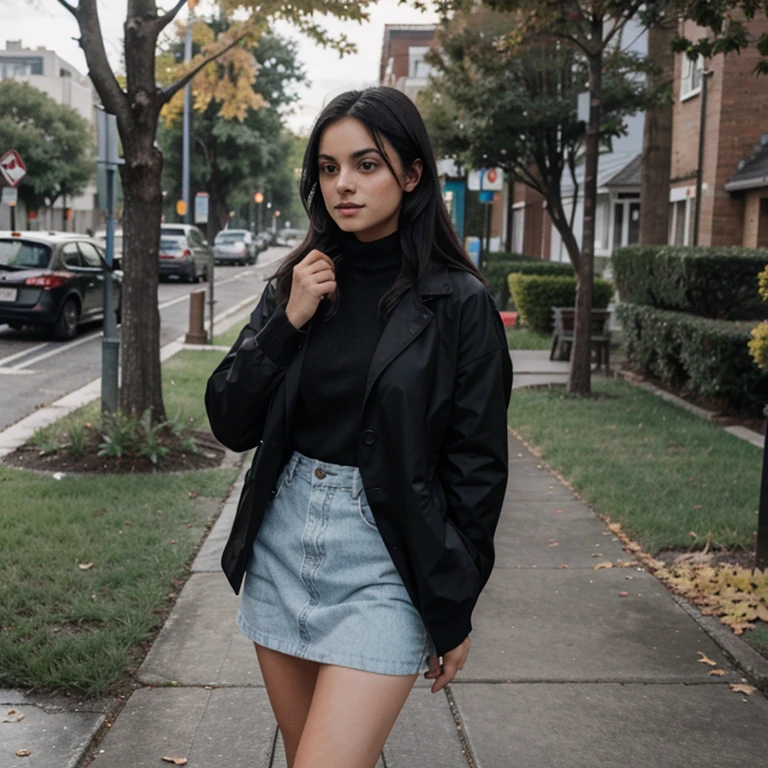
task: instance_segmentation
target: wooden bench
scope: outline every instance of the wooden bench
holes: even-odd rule
[[[552,344],[550,354],[550,360],[570,360],[571,351],[574,335],[575,307],[552,307],[554,323]],[[611,314],[610,310],[593,309],[591,315],[591,344],[596,356],[597,370],[601,369],[604,363],[606,372],[610,372],[610,336],[609,323]]]

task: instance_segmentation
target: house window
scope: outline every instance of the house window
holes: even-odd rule
[[[524,242],[525,209],[524,204],[519,207],[515,207],[512,212],[512,252],[519,254],[523,252]]]
[[[409,78],[423,79],[427,78],[431,72],[431,66],[425,61],[425,57],[430,47],[422,46],[409,48],[408,52],[409,60]]]
[[[676,201],[671,203],[670,218],[670,227],[669,242],[671,245],[688,246],[693,244],[694,216],[694,210],[695,198],[688,198]]]
[[[22,57],[0,56],[0,79],[17,77],[29,75],[43,75],[43,61],[42,57]]]
[[[640,210],[640,201],[636,195],[620,194],[620,199],[614,202],[613,229],[613,249],[625,246],[639,242]]]
[[[704,59],[701,55],[694,61],[684,55],[682,65],[681,96],[681,100],[689,98],[699,93],[701,89],[702,73],[704,66]]]

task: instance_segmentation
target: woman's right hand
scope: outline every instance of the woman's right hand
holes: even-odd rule
[[[317,249],[313,249],[306,257],[293,268],[290,297],[285,311],[288,319],[295,328],[300,328],[308,322],[314,315],[322,299],[327,296],[332,301],[335,297],[336,288],[335,271],[335,265],[331,258]]]

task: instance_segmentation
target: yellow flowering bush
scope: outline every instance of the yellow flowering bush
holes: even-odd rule
[[[750,354],[757,365],[762,368],[768,368],[768,321],[763,321],[751,331],[751,339],[748,344]],[[768,301],[768,266],[758,276],[759,291],[760,295],[764,301]]]

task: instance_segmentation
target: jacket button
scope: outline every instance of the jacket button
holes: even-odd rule
[[[372,430],[365,430],[362,434],[364,444],[368,445],[372,445],[376,442],[377,438],[377,434]]]
[[[276,494],[276,489],[273,488],[269,493],[269,498],[271,499],[275,498]]]

